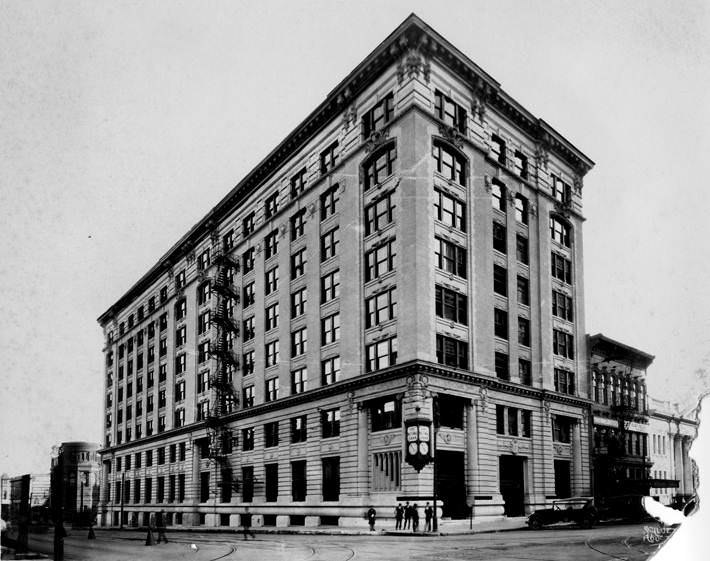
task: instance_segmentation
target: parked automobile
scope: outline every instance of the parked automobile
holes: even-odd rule
[[[598,519],[609,520],[620,520],[638,522],[649,519],[650,517],[643,505],[644,495],[632,494],[622,495],[599,498],[597,502],[598,514]]]
[[[592,528],[598,517],[593,497],[572,497],[574,498],[558,499],[553,501],[551,508],[540,509],[533,512],[528,518],[527,523],[530,528],[535,529],[539,529],[547,525],[559,523],[575,523],[584,528]]]

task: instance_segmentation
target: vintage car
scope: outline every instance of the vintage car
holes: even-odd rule
[[[553,501],[551,508],[540,509],[533,512],[528,518],[527,523],[530,528],[535,529],[539,529],[546,525],[561,523],[575,523],[584,528],[591,528],[597,519],[597,511],[594,505],[594,499],[591,497],[573,497],[575,498],[558,499]]]

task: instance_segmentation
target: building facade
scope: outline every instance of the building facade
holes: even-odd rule
[[[63,442],[60,446],[53,447],[51,461],[51,473],[54,485],[55,508],[61,509],[63,520],[78,523],[88,523],[98,509],[101,476],[98,452],[100,444],[80,441]]]
[[[387,514],[398,501],[439,501],[444,516],[494,517],[522,515],[559,497],[590,494],[590,402],[584,317],[582,233],[582,177],[594,164],[550,126],[511,98],[492,78],[413,14],[328,95],[325,101],[99,319],[105,335],[105,439],[102,457],[101,523],[108,525],[147,523],[151,513],[164,508],[171,523],[186,525],[279,525],[360,524],[369,505]]]

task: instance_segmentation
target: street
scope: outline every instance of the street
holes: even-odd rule
[[[221,559],[228,561],[246,560],[275,561],[436,561],[440,560],[461,561],[483,560],[518,561],[547,561],[620,559],[629,561],[646,560],[659,546],[644,539],[645,525],[638,525],[602,526],[589,530],[559,527],[535,531],[527,530],[442,536],[383,535],[257,534],[254,540],[243,541],[241,534],[194,532],[168,532],[169,543],[145,547],[145,533],[134,531],[96,531],[97,540],[87,540],[84,532],[73,532],[65,539],[65,560],[135,561],[144,559],[210,561]],[[52,555],[52,534],[30,534],[31,549]]]

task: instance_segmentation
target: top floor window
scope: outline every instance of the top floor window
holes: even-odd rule
[[[506,208],[506,189],[504,185],[500,182],[494,179],[491,186],[492,202],[493,208],[497,209],[501,211],[505,212]]]
[[[381,100],[371,109],[364,114],[362,119],[363,129],[363,134],[365,138],[369,137],[371,133],[381,129],[392,119],[393,113],[393,93],[390,93]]]
[[[266,198],[264,205],[264,213],[266,218],[269,218],[276,214],[278,210],[278,192],[273,193],[273,194]]]
[[[550,226],[550,232],[551,238],[566,247],[571,247],[571,226],[557,217],[551,216],[549,224]]]
[[[247,236],[254,232],[255,226],[255,214],[252,210],[248,215],[244,217],[242,221],[243,231],[243,236]]]
[[[466,166],[464,158],[453,149],[439,142],[434,142],[432,148],[432,154],[437,172],[454,181],[461,185],[465,185],[465,170]]]
[[[186,282],[186,274],[184,269],[176,274],[175,277],[175,286],[176,290],[180,290],[181,289],[185,286]]]
[[[568,203],[571,199],[571,189],[570,185],[562,180],[558,177],[553,175],[552,190],[553,197],[560,203]]]
[[[494,158],[500,163],[504,165],[506,164],[506,144],[504,140],[499,136],[494,134],[491,138],[491,152]]]
[[[337,165],[338,155],[337,150],[339,142],[335,141],[327,148],[322,152],[320,156],[320,166],[321,174],[325,174],[331,171]]]
[[[393,166],[397,156],[394,143],[389,143],[374,153],[366,162],[364,166],[365,178],[365,191],[380,183],[393,173]]]
[[[234,232],[232,229],[223,236],[222,245],[224,250],[227,251],[231,250],[234,246],[234,242],[235,240],[234,236]]]
[[[304,191],[306,183],[306,168],[304,167],[291,178],[291,197],[295,198],[301,194]]]
[[[455,128],[464,134],[466,130],[466,110],[461,106],[456,103],[449,97],[443,94],[440,90],[435,91],[435,112],[438,119],[442,120],[445,124]]]
[[[204,270],[209,267],[210,263],[210,248],[206,248],[198,257],[198,270]]]
[[[526,179],[528,176],[528,160],[526,156],[520,151],[515,151],[514,155],[514,159],[515,171],[521,178]]]

